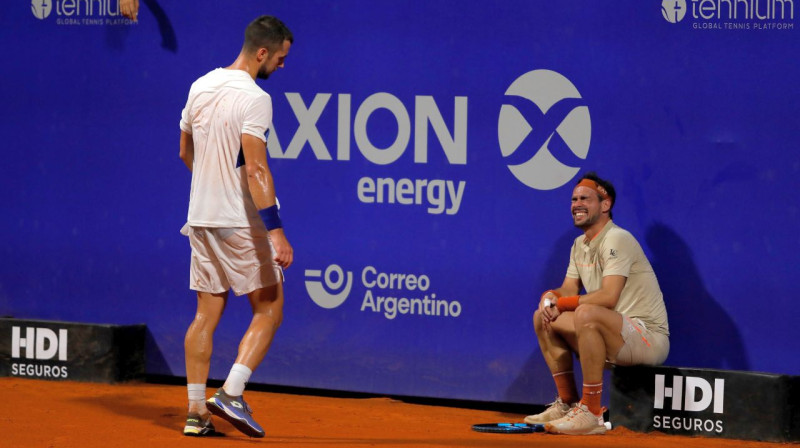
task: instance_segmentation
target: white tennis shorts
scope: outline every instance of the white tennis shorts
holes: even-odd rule
[[[670,345],[668,336],[663,334],[648,330],[643,322],[639,319],[634,319],[623,315],[623,322],[621,334],[625,343],[617,355],[614,364],[623,366],[636,365],[661,365],[666,359],[669,352]]]
[[[266,229],[250,228],[224,228],[190,227],[188,233],[191,249],[190,289],[202,292],[215,293],[222,293],[232,289],[235,295],[240,296],[262,288],[271,286],[283,281],[283,270],[274,260],[275,252]]]

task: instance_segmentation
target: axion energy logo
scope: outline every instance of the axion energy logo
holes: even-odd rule
[[[577,89],[567,78],[556,72],[548,70],[535,70],[518,77],[505,92],[507,103],[501,107],[498,124],[498,138],[501,151],[512,174],[522,183],[537,190],[552,190],[565,184],[579,172],[581,162],[587,157],[591,136],[591,122],[588,108]]]
[[[331,264],[324,270],[307,269],[305,273],[306,277],[306,290],[313,301],[322,308],[331,309],[341,306],[352,292],[363,296],[359,311],[379,314],[391,321],[399,316],[440,317],[458,318],[463,311],[460,301],[442,299],[433,288],[431,280],[425,273],[403,273],[383,272],[372,266],[366,266],[361,270],[360,282],[364,292],[353,290],[353,272],[343,270],[339,265]]]
[[[756,31],[767,30],[794,30],[795,0],[662,0],[661,5],[662,16],[670,23],[675,24],[681,22],[686,18],[691,24],[692,29],[703,30],[752,30]]]
[[[50,365],[49,361],[60,361],[64,362],[68,361],[67,354],[68,331],[64,329],[55,330],[48,328],[17,327],[13,326],[11,334],[11,360],[20,360],[12,363],[11,368],[11,374],[15,376],[23,376],[53,378],[66,378],[68,374],[66,366]]]
[[[431,96],[415,96],[412,103],[406,104],[393,94],[382,92],[371,94],[359,103],[353,101],[354,95],[339,93],[333,106],[331,93],[317,93],[307,103],[299,93],[288,92],[284,95],[298,123],[297,128],[286,146],[282,145],[279,134],[283,135],[283,128],[277,130],[273,124],[268,137],[267,148],[270,157],[278,159],[297,159],[303,151],[311,152],[316,160],[346,163],[357,157],[379,166],[390,166],[402,158],[413,158],[414,164],[429,164],[429,150],[442,151],[443,159],[436,162],[455,166],[467,164],[467,127],[468,105],[467,97],[453,97],[453,112],[450,118],[443,115],[436,100]],[[422,178],[390,176],[384,174],[380,176],[366,175],[354,182],[355,197],[363,204],[378,206],[389,204],[425,211],[434,215],[454,215],[458,213],[465,193],[466,181],[441,178]],[[368,123],[382,115],[387,116],[393,124],[383,129],[369,131]],[[320,132],[319,122],[329,120],[331,114],[335,114],[335,133]],[[429,129],[433,130],[436,142],[429,138]],[[375,172],[387,173],[385,169],[376,169]],[[351,136],[356,146],[351,148]],[[335,147],[329,145],[326,141],[335,143]]]

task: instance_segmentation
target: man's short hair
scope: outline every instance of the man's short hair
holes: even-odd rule
[[[576,184],[581,182],[582,180],[587,179],[595,182],[599,186],[603,188],[611,201],[611,205],[609,211],[609,218],[613,218],[612,209],[616,202],[616,194],[614,186],[610,182],[599,177],[596,172],[592,171],[584,174],[578,181]],[[598,191],[598,195],[601,201],[603,198]]]
[[[270,52],[275,51],[286,41],[293,43],[293,35],[286,25],[274,16],[264,15],[257,18],[246,27],[243,49],[250,54],[261,48],[267,48]]]

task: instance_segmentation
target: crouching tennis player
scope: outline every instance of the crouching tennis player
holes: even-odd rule
[[[582,177],[572,191],[571,209],[574,225],[584,232],[572,244],[568,271],[561,287],[543,293],[533,317],[534,328],[542,354],[552,374],[558,393],[556,400],[542,413],[525,417],[525,423],[545,424],[545,430],[551,433],[577,435],[606,433],[601,402],[604,366],[607,361],[616,365],[658,365],[664,363],[669,351],[669,329],[666,309],[656,276],[641,247],[633,236],[612,221],[612,210],[617,196],[612,185],[592,172]],[[578,395],[573,373],[573,352],[579,357],[583,376],[582,396]]]

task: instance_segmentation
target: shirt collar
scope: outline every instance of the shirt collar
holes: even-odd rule
[[[597,247],[602,240],[605,235],[609,230],[615,226],[612,220],[609,220],[603,228],[592,240],[588,240],[584,237],[583,244],[585,247],[593,249]]]

